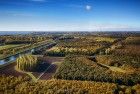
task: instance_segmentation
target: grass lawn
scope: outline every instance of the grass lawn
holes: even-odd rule
[[[110,42],[111,43],[117,40],[117,38],[104,37],[95,37],[94,39],[99,42],[102,41]]]

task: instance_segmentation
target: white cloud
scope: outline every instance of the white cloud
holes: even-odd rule
[[[92,6],[88,5],[86,5],[86,10],[89,10],[87,11],[91,10]]]
[[[13,24],[14,23],[8,24],[3,24],[5,23],[0,24],[0,31],[136,31],[140,30],[140,28],[138,27],[134,27],[126,25],[116,24],[89,24],[85,23],[81,24],[80,23],[78,24],[74,23],[76,24],[64,23],[66,24],[60,23],[61,24],[50,23],[52,24],[48,23],[44,24],[40,23],[33,23],[27,22],[29,23],[25,22],[27,23],[23,23]]]

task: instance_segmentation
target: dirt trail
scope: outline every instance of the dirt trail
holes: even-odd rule
[[[109,69],[112,71],[116,72],[127,73],[134,73],[131,71],[127,71],[121,68],[117,67],[110,66],[103,64],[95,62],[98,64],[98,65]]]
[[[108,68],[111,70],[117,72],[127,73],[127,71],[117,67],[112,67],[112,66]]]
[[[110,66],[104,64],[98,63],[97,58],[96,60],[96,55],[94,58],[95,61],[99,66],[107,68],[111,70],[111,71],[125,73],[134,73],[131,71],[127,71],[123,69],[118,67]],[[108,48],[112,46],[114,44],[118,42],[120,42],[126,39],[121,39],[113,43],[107,47],[105,48]]]

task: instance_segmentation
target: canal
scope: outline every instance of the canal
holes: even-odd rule
[[[47,46],[49,49],[50,46],[54,46],[54,45],[53,41],[52,43],[48,43],[45,45],[39,46],[35,48],[28,50],[25,51],[14,55],[12,55],[6,58],[0,60],[0,66],[10,63],[16,61],[16,59],[20,56],[27,54],[31,54],[35,51],[39,50],[43,48],[46,48],[47,50]]]

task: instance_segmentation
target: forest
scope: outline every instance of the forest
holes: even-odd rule
[[[133,74],[120,73],[118,72],[112,71],[106,67],[104,66],[102,66],[95,62],[90,60],[87,58],[83,56],[77,57],[79,56],[68,56],[64,59],[66,60],[63,62],[54,76],[55,78],[59,79],[76,80],[83,80],[94,81],[107,82],[120,84],[129,85],[133,85],[139,83],[140,79],[140,75],[138,71],[133,73]]]
[[[3,94],[68,94],[66,93],[71,94],[125,94],[139,94],[140,92],[140,85],[138,84],[135,85],[131,87],[127,86],[118,86],[117,84],[109,83],[100,82],[88,81],[82,81],[72,80],[74,81],[66,80],[61,80],[53,79],[45,81],[46,80],[39,81],[36,83],[29,81],[29,78],[27,77],[19,77],[9,76],[7,77],[3,75],[1,75],[0,78],[0,93]]]

